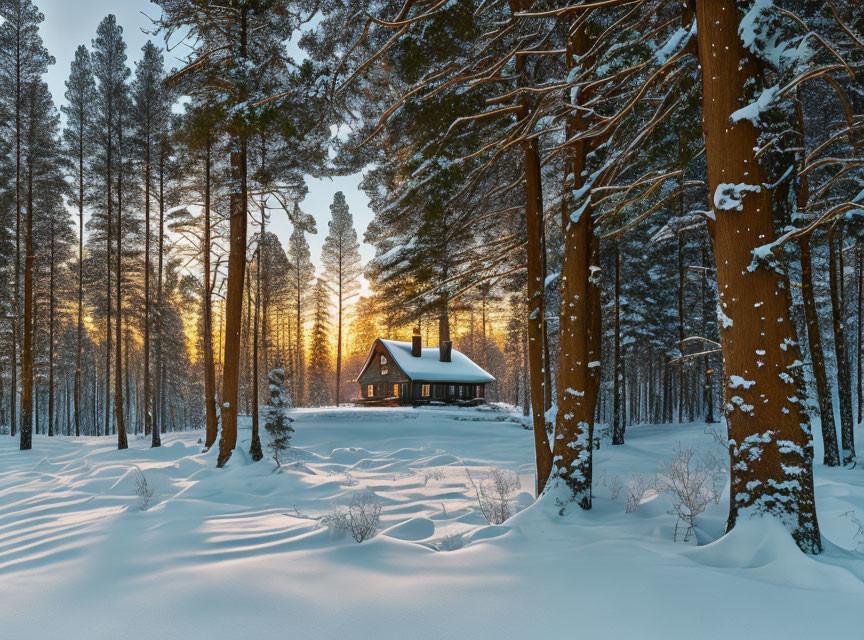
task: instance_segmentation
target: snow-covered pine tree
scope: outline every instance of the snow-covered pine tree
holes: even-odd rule
[[[265,429],[270,437],[269,447],[277,466],[281,466],[285,453],[290,447],[292,435],[295,431],[292,425],[294,421],[287,414],[287,409],[291,407],[291,400],[284,388],[285,378],[285,370],[278,367],[270,371],[268,376],[269,386],[269,399],[265,419]]]

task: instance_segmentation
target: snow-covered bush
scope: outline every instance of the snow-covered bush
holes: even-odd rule
[[[655,476],[637,473],[632,475],[631,481],[628,485],[628,492],[625,513],[632,513],[637,510],[647,492],[655,487],[657,481]]]
[[[275,368],[268,374],[270,399],[265,410],[265,428],[270,436],[270,442],[268,446],[272,453],[277,466],[281,466],[282,457],[289,448],[292,435],[295,431],[292,425],[293,419],[288,416],[286,411],[291,405],[290,399],[284,390],[285,371],[280,368]]]
[[[658,489],[669,496],[673,507],[672,514],[677,516],[674,538],[677,542],[679,523],[688,525],[683,540],[687,542],[695,531],[695,519],[706,510],[710,503],[719,501],[719,474],[722,469],[716,457],[703,453],[698,455],[694,448],[683,447],[680,443],[673,450],[672,459],[661,462],[658,478]]]
[[[424,482],[424,486],[428,485],[428,482],[431,480],[441,481],[446,477],[444,471],[440,469],[428,469],[423,471]]]
[[[381,501],[373,491],[362,491],[354,494],[351,504],[347,507],[339,507],[319,519],[320,523],[332,530],[349,532],[356,542],[360,543],[373,537],[378,532],[382,507]]]
[[[617,500],[623,488],[624,484],[622,480],[619,476],[615,476],[612,480],[609,487],[610,491],[610,497],[613,501]]]
[[[465,540],[463,534],[459,533],[452,533],[454,534],[449,534],[443,537],[438,544],[438,549],[441,551],[454,551],[463,548],[465,544]]]
[[[149,484],[143,473],[139,473],[136,483],[137,506],[140,511],[146,511],[149,507],[156,494],[156,490]]]
[[[494,467],[490,470],[488,478],[482,480],[478,483],[474,479],[469,470],[466,469],[469,480],[475,491],[481,512],[489,523],[494,525],[501,524],[513,514],[511,503],[512,494],[521,487],[518,475],[512,471],[499,469]]]

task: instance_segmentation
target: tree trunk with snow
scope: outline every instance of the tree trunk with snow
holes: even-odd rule
[[[599,309],[600,293],[595,271],[597,256],[590,188],[586,188],[585,168],[590,146],[589,140],[578,140],[570,148],[566,170],[565,191],[566,203],[563,208],[564,259],[561,275],[560,345],[557,378],[558,390],[557,397],[558,405],[553,453],[553,482],[559,478],[572,491],[572,500],[585,510],[592,507],[592,445],[597,394],[599,389],[600,339]],[[585,24],[574,27],[568,43],[567,60],[571,68],[577,64],[576,59],[587,54],[593,43]],[[588,127],[588,119],[582,110],[574,110],[567,123],[567,138],[572,139]],[[577,99],[584,103],[587,96],[581,94]]]
[[[703,85],[703,123],[710,190],[716,219],[708,224],[714,247],[720,300],[720,332],[726,367],[724,382],[731,462],[731,495],[728,528],[733,528],[738,519],[766,514],[782,520],[802,550],[816,554],[822,550],[815,508],[812,469],[813,453],[809,418],[805,410],[806,395],[801,382],[801,357],[790,312],[790,296],[779,273],[762,265],[752,269],[754,250],[774,240],[772,192],[764,185],[763,172],[757,161],[758,131],[749,120],[731,121],[732,114],[743,106],[745,88],[759,77],[752,55],[744,49],[738,31],[740,20],[735,0],[697,0],[698,43]]]
[[[835,355],[837,370],[837,387],[840,415],[841,449],[840,447],[841,464],[846,465],[852,464],[855,458],[854,431],[851,386],[851,374],[846,339],[845,314],[843,297],[842,236],[836,238],[836,227],[832,225],[828,233],[830,292]]]

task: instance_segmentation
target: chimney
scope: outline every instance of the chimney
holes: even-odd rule
[[[439,344],[440,362],[451,362],[452,341],[444,341]]]
[[[422,338],[419,333],[415,333],[412,337],[412,350],[411,352],[412,356],[418,358],[422,356]]]

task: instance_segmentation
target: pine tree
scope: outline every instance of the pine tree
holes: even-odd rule
[[[303,228],[296,224],[290,237],[287,254],[291,267],[289,279],[290,295],[295,324],[294,331],[293,393],[294,402],[299,406],[304,406],[306,399],[305,389],[306,377],[304,325],[309,305],[309,297],[312,286],[312,280],[314,276],[314,267],[310,259],[311,255]]]
[[[24,138],[22,147],[26,177],[25,199],[26,211],[23,333],[21,378],[22,384],[20,449],[31,450],[34,426],[34,388],[36,376],[34,364],[35,357],[34,332],[36,305],[34,295],[34,268],[36,245],[37,215],[43,220],[52,220],[56,211],[37,210],[40,204],[46,204],[45,194],[55,197],[54,207],[62,204],[57,194],[63,187],[62,177],[58,173],[56,168],[59,160],[59,118],[46,84],[35,78],[25,88],[24,116],[23,120]]]
[[[85,159],[89,156],[92,146],[92,139],[87,135],[89,124],[93,116],[93,106],[95,87],[90,56],[85,46],[81,45],[76,50],[75,57],[71,65],[69,78],[66,82],[66,96],[67,104],[61,108],[66,117],[66,127],[63,133],[66,155],[75,172],[75,183],[72,190],[71,203],[78,208],[78,265],[76,356],[74,398],[74,408],[75,436],[81,436],[82,388],[82,356],[84,325],[84,226],[85,180],[87,172],[87,163]]]
[[[310,337],[310,354],[308,370],[308,401],[311,406],[325,406],[330,404],[333,400],[330,381],[331,369],[331,362],[330,341],[332,328],[331,307],[332,303],[331,299],[332,291],[322,278],[318,278],[313,289],[311,302],[313,317],[313,324]]]
[[[24,92],[26,87],[45,72],[53,60],[44,47],[39,32],[39,25],[45,18],[30,0],[4,0],[0,5],[0,18],[4,19],[0,27],[0,84],[4,89],[2,93],[7,113],[13,114],[9,121],[13,128],[12,137],[15,141],[15,226],[14,312],[12,316],[10,418],[11,435],[14,436],[18,417],[16,410],[18,391],[17,374],[21,308],[20,294],[21,272],[21,233],[23,198],[23,176],[22,161]]]
[[[286,411],[291,405],[290,397],[284,392],[285,371],[280,368],[274,368],[269,374],[269,393],[270,397],[265,420],[265,429],[270,436],[268,447],[271,451],[277,466],[281,466],[283,455],[290,447],[290,441],[295,430],[292,425],[293,419],[288,416]]]
[[[151,210],[153,186],[153,173],[152,168],[157,140],[164,136],[170,121],[170,99],[163,86],[164,78],[164,65],[162,55],[149,40],[142,49],[142,58],[136,65],[135,77],[132,89],[136,147],[136,156],[143,169],[145,223],[144,228],[145,247],[144,258],[143,375],[143,409],[146,434],[151,434],[151,446],[160,446],[159,430],[152,428],[151,351],[151,293],[150,278],[152,270],[151,255]]]
[[[239,390],[241,331],[247,244],[248,168],[248,141],[261,128],[258,124],[274,111],[286,117],[282,131],[306,132],[314,127],[291,122],[293,113],[283,107],[281,99],[293,100],[298,105],[315,103],[304,98],[311,93],[299,92],[295,97],[284,85],[277,94],[272,92],[274,78],[285,76],[288,60],[284,45],[303,21],[299,19],[309,9],[304,3],[285,0],[158,0],[163,14],[158,24],[168,38],[179,30],[195,44],[188,58],[188,64],[174,76],[173,81],[186,84],[190,95],[205,98],[226,116],[219,129],[230,137],[231,191],[230,245],[226,302],[222,406],[221,412],[223,428],[218,465],[225,466],[236,445]]]
[[[356,231],[353,225],[353,217],[350,212],[343,193],[339,191],[334,196],[334,200],[330,207],[331,211],[331,219],[328,225],[329,231],[322,250],[322,261],[325,277],[335,295],[337,308],[336,327],[337,338],[336,349],[336,371],[335,404],[339,406],[341,398],[343,332],[344,313],[347,305],[359,292],[359,278],[361,274],[361,261]]]
[[[128,97],[127,79],[131,73],[126,64],[126,45],[122,37],[123,29],[117,24],[115,15],[107,15],[97,29],[97,36],[93,43],[93,70],[97,82],[94,133],[99,154],[103,192],[102,213],[105,221],[106,265],[106,336],[105,421],[106,435],[110,421],[111,376],[112,340],[114,340],[114,413],[119,449],[128,447],[124,420],[122,358],[122,260],[124,225],[122,206],[122,194],[124,150],[122,144],[123,127],[127,125]],[[111,273],[113,269],[116,292],[112,308]],[[114,321],[115,333],[112,337],[112,317]],[[112,316],[115,307],[117,312]],[[111,244],[116,243],[116,249]]]

